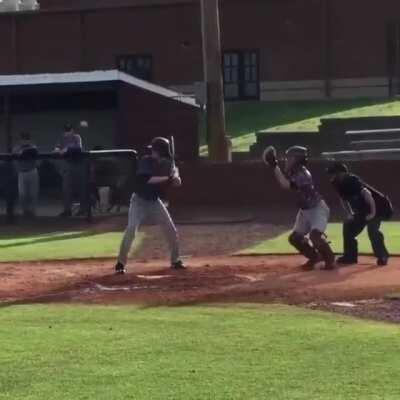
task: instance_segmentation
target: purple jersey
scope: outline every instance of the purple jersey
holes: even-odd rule
[[[298,196],[298,204],[301,209],[310,209],[316,207],[322,199],[322,197],[315,188],[313,181],[312,176],[308,169],[303,166],[301,168],[297,169],[290,174],[289,179],[291,184],[291,188],[297,192]]]

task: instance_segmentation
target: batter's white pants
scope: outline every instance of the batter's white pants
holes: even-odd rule
[[[128,255],[137,232],[144,219],[147,217],[151,217],[156,220],[161,227],[168,242],[171,255],[171,263],[173,264],[179,260],[179,246],[177,230],[166,207],[160,199],[153,201],[144,200],[134,194],[131,199],[129,213],[128,224],[121,243],[118,261],[125,265],[128,260]]]
[[[18,177],[18,183],[20,203],[24,214],[30,213],[30,214],[34,215],[36,211],[37,204],[39,192],[39,176],[37,168],[26,172],[19,172]]]

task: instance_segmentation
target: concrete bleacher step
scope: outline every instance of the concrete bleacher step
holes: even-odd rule
[[[350,147],[354,149],[362,150],[369,149],[396,148],[400,148],[400,137],[399,139],[383,140],[367,140],[353,141],[350,143]]]
[[[385,129],[365,130],[347,131],[346,134],[352,141],[357,140],[357,141],[366,140],[393,140],[400,139],[400,129],[396,128],[397,129]]]
[[[291,146],[296,144],[308,147],[311,151],[312,156],[319,156],[323,152],[331,152],[355,149],[363,150],[372,148],[400,148],[398,141],[400,138],[400,116],[387,116],[383,117],[332,118],[326,119],[321,119],[321,123],[318,132],[286,132],[260,131],[256,133],[257,140],[255,144],[251,146],[250,151],[251,157],[258,158],[267,146],[272,145],[276,147],[279,153]]]
[[[367,130],[374,130],[397,129],[400,127],[400,116],[378,116],[376,117],[365,117],[343,118],[331,118],[321,119],[320,131],[322,133],[335,132],[339,133],[340,132]]]

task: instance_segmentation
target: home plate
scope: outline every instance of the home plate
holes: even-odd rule
[[[162,279],[169,278],[172,276],[170,275],[150,275],[152,276],[144,275],[137,275],[138,278],[148,280],[158,280]]]
[[[333,302],[335,303],[330,303],[331,305],[341,307],[352,308],[356,307],[356,304],[348,302]]]
[[[258,282],[263,281],[263,277],[251,275],[246,275],[236,274],[235,276],[238,278],[248,280],[246,281],[253,282]]]
[[[115,292],[139,290],[152,289],[159,289],[159,287],[157,286],[142,286],[138,285],[122,286],[115,286],[111,287],[98,284],[95,284],[92,289],[105,292]],[[91,290],[90,288],[89,291]]]

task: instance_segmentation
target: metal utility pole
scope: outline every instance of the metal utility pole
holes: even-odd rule
[[[207,102],[207,136],[208,140],[209,156],[212,161],[225,162],[229,161],[229,156],[228,141],[225,132],[225,115],[222,74],[221,69],[222,60],[221,49],[218,0],[200,0],[201,6],[202,33],[203,47],[203,57],[204,75],[206,84]]]

